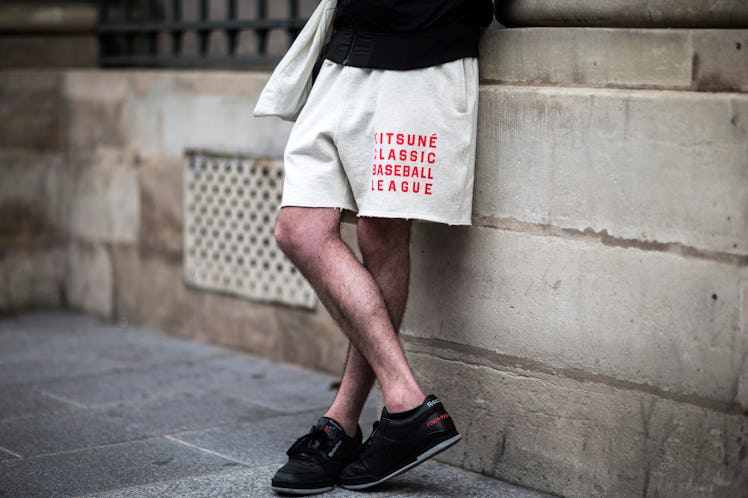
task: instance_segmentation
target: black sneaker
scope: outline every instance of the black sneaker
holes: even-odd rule
[[[339,482],[342,487],[354,490],[366,489],[381,483],[414,467],[458,442],[461,438],[449,414],[444,408],[439,399],[430,394],[423,404],[405,418],[394,418],[384,408],[380,420],[374,424],[374,431],[364,444],[360,457],[354,462],[344,468],[340,476]]]
[[[326,417],[321,417],[309,433],[299,438],[288,450],[289,461],[277,471],[272,480],[272,489],[277,492],[296,495],[321,493],[331,490],[337,482],[340,473],[345,466],[356,459],[360,452],[362,437],[360,427],[355,438],[348,437],[341,426],[333,419]]]

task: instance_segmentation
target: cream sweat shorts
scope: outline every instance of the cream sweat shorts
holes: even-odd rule
[[[417,219],[467,226],[471,221],[477,122],[478,68],[476,58],[467,58],[427,68],[403,71],[359,68],[341,65],[325,60],[306,104],[292,130],[284,154],[284,182],[282,206],[325,207],[340,208],[356,212],[358,216]]]

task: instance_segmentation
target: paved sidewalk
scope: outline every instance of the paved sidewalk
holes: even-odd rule
[[[134,328],[109,324],[87,316],[62,312],[28,314],[0,318],[0,496],[15,497],[46,496],[165,497],[274,496],[269,487],[270,477],[285,460],[285,449],[310,427],[335,395],[330,386],[336,378],[213,346],[170,338]],[[324,497],[381,496],[537,497],[546,496],[443,464],[431,461],[369,492],[352,492],[337,488]],[[365,410],[365,436],[376,416],[373,398]]]

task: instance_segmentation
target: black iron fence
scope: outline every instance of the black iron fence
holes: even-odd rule
[[[269,67],[278,61],[300,30],[316,5],[318,0],[99,0],[98,31],[101,67]]]

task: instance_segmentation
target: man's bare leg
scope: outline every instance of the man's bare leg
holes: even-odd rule
[[[359,247],[363,256],[363,263],[379,287],[385,302],[394,331],[398,331],[404,315],[408,292],[410,257],[409,259],[410,222],[402,219],[359,218],[357,227]],[[324,415],[339,422],[349,436],[355,436],[361,412],[375,380],[374,372],[359,351],[351,343],[348,353],[340,388],[331,406]]]
[[[281,248],[301,271],[317,292],[318,296],[372,369],[380,383],[387,409],[392,412],[400,412],[419,406],[425,397],[415,379],[396,336],[396,332],[381,289],[371,272],[357,260],[355,256],[340,238],[339,228],[341,213],[339,209],[286,207],[281,210],[276,228],[276,238]],[[351,378],[352,385],[346,387],[352,402],[359,403],[361,387],[367,379],[366,375]],[[354,356],[352,368],[360,374],[364,372],[360,363]]]

